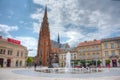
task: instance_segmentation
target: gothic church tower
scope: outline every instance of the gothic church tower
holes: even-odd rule
[[[49,57],[51,52],[51,48],[50,37],[50,33],[48,20],[47,13],[47,7],[46,5],[45,10],[42,24],[41,25],[41,29],[40,30],[38,43],[37,54],[37,61],[41,63],[42,66],[49,66]]]

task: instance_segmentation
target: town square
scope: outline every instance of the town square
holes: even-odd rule
[[[0,24],[0,80],[120,80],[120,27],[119,29],[120,23],[120,11],[119,6],[120,8],[120,0],[105,0],[107,1],[102,0],[98,1],[99,0],[63,0],[65,1],[59,0],[4,0],[0,0],[0,19],[1,17]]]

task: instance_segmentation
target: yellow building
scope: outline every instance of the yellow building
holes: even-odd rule
[[[60,53],[59,54],[59,66],[61,67],[65,67],[66,61],[66,53],[64,52]]]
[[[77,46],[78,58],[80,61],[83,60],[87,63],[84,65],[88,65],[89,64],[88,61],[91,61],[92,64],[96,66],[98,66],[97,61],[100,60],[101,62],[102,58],[101,47],[101,41],[99,40],[95,40],[91,41],[87,41],[79,43],[78,48]]]
[[[26,66],[26,62],[27,56],[28,55],[27,48],[21,45],[20,46],[20,41],[18,41],[13,39],[7,38],[9,39],[3,39],[0,35],[0,66],[3,67],[25,67]]]
[[[111,67],[116,67],[120,66],[120,62],[119,64],[120,60],[120,37],[117,37],[113,38],[108,38],[100,40],[87,41],[81,42],[78,44],[77,48],[73,48],[70,50],[71,56],[71,66],[73,67],[77,66],[81,66],[82,63],[82,66],[87,66],[88,65],[91,63],[91,65],[93,65],[97,67],[97,66],[108,67],[106,66]],[[67,53],[66,51],[62,51],[61,53],[60,51],[59,58],[59,64],[63,66],[64,67],[66,63],[66,53]],[[83,61],[85,64],[83,65]],[[99,64],[100,62],[100,66]]]
[[[117,38],[109,38],[100,40],[102,41],[102,45],[101,43],[102,47],[102,56],[103,62],[103,66],[108,66],[115,67],[120,66],[120,63],[119,65],[118,61],[120,58],[120,37],[115,37]],[[107,60],[111,61],[110,62],[110,64],[107,64]]]

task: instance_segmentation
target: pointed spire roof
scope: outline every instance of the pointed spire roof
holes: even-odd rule
[[[45,7],[44,18],[47,18],[47,4]]]
[[[45,30],[49,32],[49,26],[47,14],[47,6],[46,4],[45,8],[43,20],[41,30]]]
[[[60,43],[59,32],[58,34],[58,43]]]

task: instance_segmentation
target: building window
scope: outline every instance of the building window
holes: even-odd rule
[[[10,54],[10,50],[8,50],[8,56]]]
[[[12,55],[12,50],[8,50],[8,55]]]
[[[84,48],[82,48],[81,47],[80,52],[84,52]]]
[[[90,53],[87,54],[90,55]]]
[[[93,57],[96,57],[96,53],[93,53]]]
[[[88,53],[88,57],[90,58],[90,53]]]
[[[120,48],[120,42],[118,42],[118,48]]]
[[[0,49],[0,54],[5,54],[6,49],[5,51],[5,49]]]
[[[105,51],[105,56],[108,57],[109,56],[108,51]]]
[[[100,47],[96,46],[96,50],[99,50],[99,48]]]
[[[18,67],[18,61],[16,61],[16,67]]]
[[[82,54],[84,53],[80,53],[80,56],[84,55]]]
[[[71,56],[72,60],[74,58],[74,54],[72,52]]]
[[[60,59],[62,59],[62,55],[60,55]]]
[[[112,52],[111,50],[112,56],[115,56],[115,51],[113,50]]]
[[[96,52],[96,57],[100,57],[98,52],[97,54]]]
[[[22,61],[20,61],[20,66],[22,66]]]
[[[88,52],[90,52],[90,48],[88,46]]]
[[[106,42],[104,45],[105,50],[106,49],[108,48],[108,44]]]
[[[96,50],[94,49],[96,48],[92,47],[92,51]]]
[[[19,56],[19,51],[17,51],[17,56]]]
[[[21,53],[21,57],[23,57],[23,50]]]
[[[64,55],[62,55],[62,60],[64,60]]]
[[[3,49],[2,54],[5,54],[5,49]]]
[[[74,57],[74,59],[77,59],[77,54],[75,52]]]
[[[82,53],[82,56],[85,56],[85,53]]]
[[[114,43],[111,43],[111,48],[114,48]]]
[[[64,59],[66,59],[66,55],[64,53]]]

